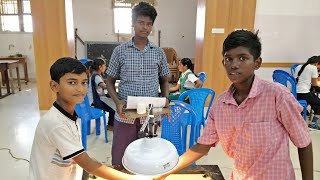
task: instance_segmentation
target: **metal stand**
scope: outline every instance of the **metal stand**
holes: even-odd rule
[[[142,138],[147,137],[151,138],[153,137],[157,137],[156,130],[157,132],[157,127],[156,125],[157,123],[153,114],[153,105],[151,104],[149,104],[148,113],[147,112],[147,117],[138,134],[138,138]],[[148,128],[146,133],[145,129]]]

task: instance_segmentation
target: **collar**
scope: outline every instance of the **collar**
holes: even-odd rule
[[[53,105],[55,108],[68,118],[73,121],[76,121],[78,117],[75,111],[74,110],[74,114],[72,115],[70,114],[66,111],[59,105],[58,104],[57,102],[54,102]]]
[[[130,41],[127,42],[127,46],[130,47],[135,47],[134,40],[133,42],[134,37],[132,37]],[[148,41],[146,45],[146,47],[151,48],[155,48],[156,47],[153,43],[149,41],[149,38]]]
[[[254,76],[254,80],[248,96],[247,99],[252,98],[253,98],[259,95],[261,91],[260,91],[259,87],[263,87],[261,86],[261,82],[262,80],[256,76]],[[226,91],[226,96],[224,98],[222,102],[227,103],[234,104],[234,103],[236,104],[235,100],[233,96],[233,95],[235,91],[235,88],[233,83],[229,88],[227,92]]]
[[[181,77],[184,77],[187,73],[192,72],[189,68],[188,70],[187,70],[181,74]]]

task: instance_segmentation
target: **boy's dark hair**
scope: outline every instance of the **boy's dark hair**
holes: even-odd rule
[[[234,31],[228,35],[223,44],[223,48],[222,55],[226,54],[225,53],[225,52],[238,47],[247,47],[251,55],[253,55],[254,59],[256,59],[260,57],[261,55],[261,44],[260,39],[258,36],[258,31],[255,33],[252,32],[247,30],[236,30],[238,31]]]
[[[95,58],[92,63],[91,68],[92,70],[96,70],[97,71],[98,70],[100,65],[106,64],[105,60],[101,58]]]
[[[187,65],[188,69],[190,69],[193,73],[194,68],[194,64],[193,66],[191,59],[187,58],[182,58],[180,61],[180,62],[183,66]]]
[[[80,61],[70,57],[65,57],[58,59],[50,68],[50,75],[52,80],[57,82],[58,84],[60,79],[60,78],[66,74],[67,73],[73,73],[77,74],[86,73],[86,68]]]
[[[299,79],[299,77],[307,65],[310,64],[320,63],[320,56],[313,56],[309,58],[306,63],[304,63],[298,73],[296,80],[297,83]]]
[[[146,16],[151,18],[152,20],[152,24],[153,24],[156,18],[157,14],[156,10],[153,6],[148,3],[144,2],[140,2],[138,5],[134,6],[134,8],[132,10],[132,22],[135,22],[139,16]]]

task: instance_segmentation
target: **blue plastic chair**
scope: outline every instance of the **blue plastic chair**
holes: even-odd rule
[[[88,59],[83,58],[83,59],[78,60],[83,64],[84,64],[89,61],[88,60]]]
[[[290,75],[295,76],[295,73],[296,67],[300,65],[301,64],[294,64],[290,67],[291,73],[292,74]]]
[[[84,149],[87,149],[87,135],[90,135],[91,126],[90,125],[92,119],[95,119],[96,121],[96,136],[99,136],[101,132],[100,131],[101,122],[100,124],[100,118],[103,117],[104,123],[105,140],[106,144],[108,141],[107,134],[107,130],[106,128],[107,124],[106,120],[105,113],[104,111],[96,108],[91,107],[89,104],[88,96],[86,95],[82,103],[76,105],[75,110],[77,114],[81,120],[81,129],[82,143],[84,147]]]
[[[195,124],[197,119],[196,114],[194,110],[190,105],[183,102],[177,101],[171,101],[175,103],[173,104],[175,105],[170,105],[170,122],[169,122],[167,117],[165,117],[162,121],[161,128],[162,126],[161,134],[161,138],[165,139],[171,142],[175,146],[177,150],[179,155],[182,155],[185,151],[186,153],[187,139],[187,125],[188,127],[187,121],[183,121],[184,115],[184,114],[188,113],[190,117],[192,126],[191,127],[195,127]],[[195,129],[191,128],[190,133],[189,144],[189,148],[193,146],[194,142],[195,134]]]
[[[200,72],[198,75],[199,79],[202,81],[202,85],[199,87],[202,88],[206,79],[206,73],[204,72]]]
[[[212,89],[206,88],[198,88],[194,89],[186,91],[180,95],[178,100],[181,101],[182,101],[188,97],[189,97],[190,104],[196,112],[198,120],[197,122],[200,122],[195,124],[196,133],[195,137],[195,141],[197,141],[197,140],[200,135],[201,125],[204,127],[205,127],[205,123],[208,116],[209,110],[212,104],[215,94],[215,93]],[[208,97],[210,98],[209,101],[208,109],[206,113],[207,114],[204,114],[204,110],[206,102],[206,101]],[[187,122],[190,126],[191,125],[190,120]]]
[[[294,77],[287,72],[282,70],[275,70],[273,73],[273,81],[276,82],[277,82],[289,88],[290,88],[291,88],[291,92],[296,99],[297,99],[296,85],[296,81]],[[307,105],[308,105],[306,100],[298,100],[298,101],[303,107],[303,117],[306,121],[307,111]],[[289,86],[290,84],[290,87]]]

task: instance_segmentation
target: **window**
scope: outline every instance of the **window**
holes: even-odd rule
[[[32,20],[30,4],[30,0],[0,0],[0,21],[1,25],[0,27],[0,31],[23,32],[31,32],[33,31],[32,26]]]
[[[116,2],[118,1],[114,0],[114,6],[113,10],[114,14],[114,31],[115,33],[126,34],[131,34],[132,32],[132,22],[131,18],[132,12],[131,14],[132,8],[132,4],[130,3],[120,2]]]
[[[131,12],[134,5],[138,4],[141,0],[113,0],[114,21],[114,31],[115,33],[124,34],[132,34],[132,14]],[[155,4],[155,0],[145,0],[145,2],[147,2],[153,5]]]

